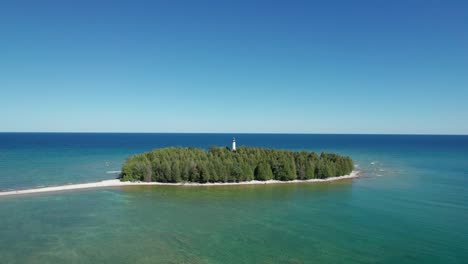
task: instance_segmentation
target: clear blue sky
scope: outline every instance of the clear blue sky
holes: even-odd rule
[[[246,1],[34,1],[13,0],[0,2],[0,131],[155,132],[378,133],[468,134],[468,1],[462,1]]]

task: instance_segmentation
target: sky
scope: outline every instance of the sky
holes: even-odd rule
[[[8,0],[0,2],[0,132],[171,132],[286,133],[468,134],[468,1],[380,1],[252,1],[91,1],[49,0],[37,1]]]

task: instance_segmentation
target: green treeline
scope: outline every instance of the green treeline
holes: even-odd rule
[[[272,179],[284,181],[299,179],[300,180],[319,178],[321,179],[329,177],[346,175],[351,173],[354,167],[352,159],[335,154],[322,152],[320,156],[313,152],[302,151],[298,152],[282,150],[246,147],[239,147],[235,153],[226,147],[212,147],[208,150],[196,148],[188,148],[172,147],[159,149],[129,157],[122,168],[122,181],[131,181],[182,182],[234,182],[256,180],[264,181]]]

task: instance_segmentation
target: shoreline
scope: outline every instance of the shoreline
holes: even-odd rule
[[[277,180],[259,181],[256,180],[240,182],[196,183],[187,182],[175,183],[151,182],[123,182],[119,179],[105,180],[97,182],[56,186],[12,191],[4,191],[0,192],[0,196],[6,196],[41,193],[75,190],[88,189],[93,188],[114,187],[137,186],[186,186],[190,187],[219,186],[248,185],[275,184],[307,183],[327,182],[354,178],[359,177],[361,171],[354,170],[348,175],[334,177],[330,177],[325,179],[315,179],[303,180],[281,181]]]

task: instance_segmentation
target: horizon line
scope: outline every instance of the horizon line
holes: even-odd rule
[[[313,132],[110,132],[96,131],[92,132],[88,131],[87,132],[81,131],[82,132],[72,131],[0,131],[0,134],[12,133],[33,134],[47,134],[45,133],[54,134],[242,134],[275,135],[390,135],[423,136],[468,136],[468,134],[446,134],[442,133],[438,134],[424,133],[335,133]]]

